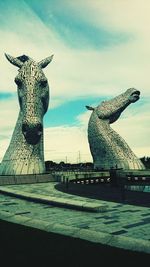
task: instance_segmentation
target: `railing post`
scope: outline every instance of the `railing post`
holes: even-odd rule
[[[69,184],[69,180],[67,176],[66,181],[66,188],[68,191]]]
[[[111,181],[110,182],[112,187],[117,187],[118,183],[117,179],[118,180],[117,174],[115,169],[111,169],[110,172],[110,176],[111,180],[110,178]]]

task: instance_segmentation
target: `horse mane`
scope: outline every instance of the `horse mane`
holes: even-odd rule
[[[18,59],[22,62],[24,63],[25,62],[29,60],[30,58],[29,57],[25,55],[20,55],[22,56],[18,56],[17,59]]]

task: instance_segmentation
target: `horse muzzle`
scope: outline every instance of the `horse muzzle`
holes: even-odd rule
[[[32,145],[36,145],[40,140],[43,133],[43,125],[40,123],[28,123],[24,122],[22,125],[22,132],[27,142],[28,143]]]

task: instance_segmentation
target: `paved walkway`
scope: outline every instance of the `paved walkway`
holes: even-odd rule
[[[43,183],[45,184],[20,185],[22,186],[17,185],[13,186],[0,186],[0,192],[4,193],[3,192],[13,196],[20,197],[29,200],[43,203],[47,203],[51,204],[55,206],[62,206],[66,208],[70,208],[80,210],[91,211],[95,212],[102,211],[106,210],[107,206],[107,204],[93,199],[77,196],[79,197],[77,197],[73,195],[67,194],[59,191],[55,189],[55,183]]]
[[[0,194],[0,219],[21,224],[28,226],[37,228],[45,231],[57,233],[83,239],[98,243],[105,244],[112,246],[141,252],[150,253],[150,208],[112,202],[84,198],[67,194],[56,190],[55,187],[56,183],[50,182],[52,183],[47,183],[10,186],[5,187],[1,186],[0,188],[1,192],[11,193],[12,197],[5,194]],[[86,205],[90,207],[98,207],[87,210]],[[20,199],[21,195],[28,200]],[[68,205],[72,202],[73,209]],[[59,200],[62,207],[55,207],[59,205]]]

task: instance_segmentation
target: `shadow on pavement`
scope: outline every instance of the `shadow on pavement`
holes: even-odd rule
[[[72,267],[85,267],[112,266],[122,266],[122,263],[127,264],[131,264],[135,265],[137,263],[142,265],[150,258],[150,254],[141,253],[125,250],[120,249],[94,243],[61,235],[50,233],[45,232],[40,230],[19,225],[7,222],[0,221],[0,229],[1,247],[0,252],[1,266],[7,267],[8,266],[45,266],[43,267],[50,266],[55,267],[59,266]]]

